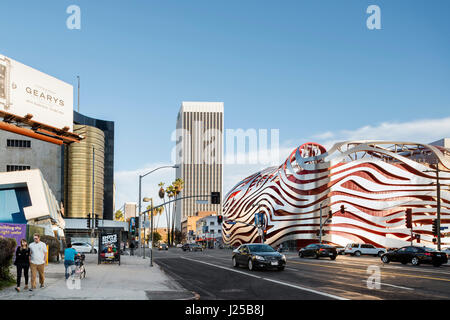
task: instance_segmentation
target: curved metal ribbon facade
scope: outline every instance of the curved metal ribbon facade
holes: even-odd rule
[[[437,182],[435,173],[423,171],[434,169],[430,164],[439,162],[441,190],[441,226],[450,226],[450,150],[439,147],[411,142],[385,141],[347,141],[335,144],[327,153],[324,147],[314,143],[307,143],[294,150],[285,162],[278,167],[271,167],[251,175],[240,182],[226,195],[224,203],[224,221],[232,220],[254,225],[254,212],[263,211],[266,217],[267,224],[265,242],[271,245],[276,245],[287,240],[313,241],[318,239],[316,234],[320,224],[320,207],[322,203],[322,216],[324,222],[329,211],[333,212],[332,222],[324,226],[323,241],[335,244],[344,245],[351,242],[370,243],[382,247],[397,247],[408,245],[411,239],[411,231],[405,226],[405,210],[412,207],[413,217],[413,232],[421,236],[421,245],[433,247],[432,220],[436,218],[436,190]],[[252,242],[260,242],[258,233],[255,227],[239,223],[233,224],[223,223],[223,239],[226,244],[236,245]],[[446,236],[440,238],[444,246],[450,244],[450,238]],[[345,213],[341,214],[339,210],[341,205],[345,205]]]

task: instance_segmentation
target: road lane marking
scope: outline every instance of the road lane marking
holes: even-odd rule
[[[349,300],[349,299],[337,296],[323,292],[304,287],[299,286],[284,282],[270,279],[259,276],[253,275],[246,272],[241,271],[237,270],[231,268],[213,264],[207,262],[181,257],[183,259],[199,263],[202,263],[211,266],[219,268],[238,273],[246,275],[251,277],[260,279],[268,281],[287,286],[295,288],[300,290],[309,292],[324,296],[335,299],[340,300]]]
[[[433,280],[450,282],[450,279],[441,278],[429,277],[430,276],[415,275],[399,273],[393,273],[382,271],[383,276],[384,275],[388,275],[399,276],[410,277],[420,279],[428,279]],[[338,269],[342,269],[343,267],[325,265],[309,263],[298,262],[294,261],[289,261],[292,263],[308,265],[315,266],[331,268]],[[357,270],[357,272],[366,272],[363,270]],[[355,269],[352,271],[356,271]]]
[[[383,286],[388,286],[402,289],[409,290],[415,290],[412,288],[404,287],[400,286],[392,285],[393,284],[381,283],[380,281],[380,285]],[[367,280],[363,280],[361,281],[367,283]]]

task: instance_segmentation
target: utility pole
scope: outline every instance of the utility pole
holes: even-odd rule
[[[320,224],[319,239],[319,243],[322,244],[322,203],[320,203]]]
[[[78,82],[78,114],[80,111],[80,78],[81,77],[77,76]]]
[[[93,153],[92,170],[92,217],[96,216],[95,215],[95,207],[94,203],[95,199],[95,191],[94,187],[95,183],[95,148],[96,147],[92,146]],[[94,226],[92,226],[91,230],[91,239],[94,235]],[[93,222],[92,219],[91,222]]]
[[[440,173],[439,164],[439,160],[436,164],[436,169],[434,170],[427,170],[423,172],[432,172],[436,174],[437,194],[436,199],[437,197],[437,204],[436,208],[437,218],[437,250],[440,251],[441,249],[441,229],[440,231],[441,220],[440,216],[441,212],[441,191],[440,182],[439,171]]]

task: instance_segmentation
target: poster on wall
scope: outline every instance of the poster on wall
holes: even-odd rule
[[[120,236],[120,232],[102,232],[99,236],[98,264],[105,263],[113,263],[118,262],[120,266],[120,245],[121,241]]]
[[[0,110],[17,116],[24,117],[28,114],[33,115],[32,120],[50,126],[60,129],[68,126],[69,132],[73,132],[73,86],[69,84],[0,54]]]
[[[27,233],[27,225],[25,224],[18,224],[0,223],[0,237],[8,238],[12,238],[16,240],[16,245],[19,246],[20,242],[22,239],[26,239]]]

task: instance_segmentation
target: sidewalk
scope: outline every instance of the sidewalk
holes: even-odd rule
[[[140,258],[136,256],[121,256],[121,265],[115,264],[105,264],[97,265],[97,255],[86,254],[86,278],[81,280],[80,289],[74,288],[70,289],[65,280],[63,263],[50,263],[45,269],[45,288],[39,289],[39,281],[37,275],[37,289],[31,292],[23,290],[24,280],[22,276],[21,292],[16,292],[14,286],[0,290],[0,300],[174,300],[179,299],[183,300],[194,299],[194,294],[184,289],[175,281],[171,279],[156,264],[149,268],[149,260]],[[15,267],[12,274],[16,275]]]

